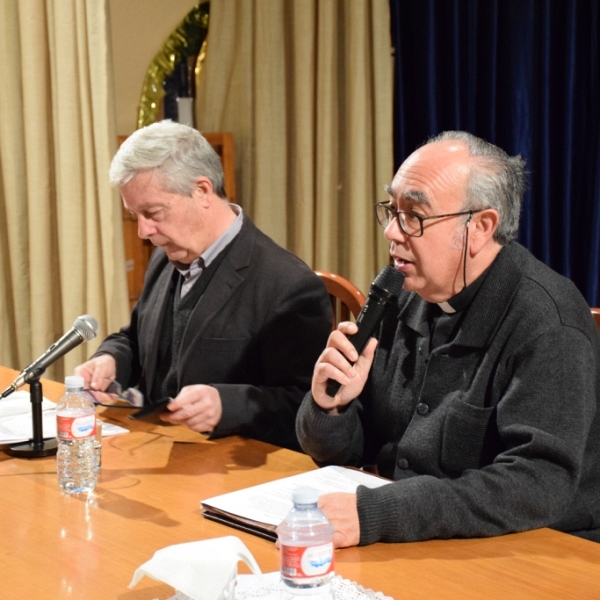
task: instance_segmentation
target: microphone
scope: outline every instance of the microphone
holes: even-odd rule
[[[359,355],[362,351],[380,323],[388,307],[396,301],[401,292],[405,276],[389,264],[381,270],[372,283],[365,303],[356,321],[358,332],[348,338],[351,342]],[[339,382],[330,379],[327,384],[327,394],[333,398],[341,386]]]
[[[74,322],[73,327],[56,342],[42,355],[23,370],[10,386],[5,389],[0,396],[0,400],[8,396],[24,384],[29,383],[42,375],[46,368],[77,346],[96,337],[99,327],[97,320],[89,315],[84,315],[78,317]]]

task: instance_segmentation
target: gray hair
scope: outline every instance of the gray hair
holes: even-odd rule
[[[202,176],[207,177],[211,182],[215,193],[222,199],[226,199],[222,164],[216,152],[204,137],[194,128],[168,120],[164,120],[139,129],[125,140],[114,157],[109,170],[110,185],[118,187],[128,183],[137,173],[155,170],[165,191],[191,197],[196,180]]]
[[[525,162],[520,155],[512,157],[498,147],[469,133],[461,131],[446,131],[428,140],[426,144],[442,141],[453,140],[463,142],[467,147],[470,156],[475,157],[469,176],[466,195],[462,210],[493,208],[499,213],[499,224],[494,234],[494,240],[504,246],[517,237],[518,231],[521,205],[526,186]]]

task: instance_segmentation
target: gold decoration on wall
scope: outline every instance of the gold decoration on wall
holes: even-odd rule
[[[138,112],[137,125],[138,129],[156,121],[161,107],[161,102],[165,95],[163,83],[166,78],[173,73],[176,66],[182,59],[194,56],[198,56],[195,69],[197,79],[202,61],[206,53],[206,39],[208,31],[210,1],[204,1],[195,6],[165,41],[160,51],[155,56],[149,66],[144,79]]]

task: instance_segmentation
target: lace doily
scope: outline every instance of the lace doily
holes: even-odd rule
[[[286,597],[282,594],[285,591],[278,572],[264,574],[262,579],[254,575],[239,575],[235,589],[234,600],[251,600],[255,599],[268,600],[279,600]],[[393,600],[392,598],[384,595],[383,593],[364,588],[356,583],[337,575],[332,578],[331,584],[334,600]],[[306,596],[307,600],[311,600],[315,596]]]
[[[290,597],[281,581],[279,572],[265,573],[260,577],[256,575],[238,575],[234,593],[233,600],[253,600],[257,599],[266,600],[285,600]],[[331,579],[331,589],[333,593],[331,600],[395,600],[379,592],[364,588],[356,583],[336,575]],[[178,592],[168,600],[189,600],[190,597]],[[306,595],[306,600],[322,600],[326,595],[317,594],[315,595]],[[229,593],[222,597],[229,598]]]

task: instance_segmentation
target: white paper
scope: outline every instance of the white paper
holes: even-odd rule
[[[201,502],[201,507],[208,508],[214,508],[235,515],[270,525],[279,525],[292,507],[292,495],[294,490],[301,486],[308,486],[317,490],[319,495],[334,492],[355,492],[359,484],[371,488],[380,487],[389,483],[389,481],[365,472],[337,466],[329,466],[304,473],[207,499]]]
[[[1,400],[0,401],[0,419],[18,415],[31,414],[31,405],[29,392],[23,391],[16,391],[6,398]],[[42,398],[42,411],[51,410],[55,408],[55,403],[46,398]]]
[[[0,444],[9,444],[29,441],[33,437],[32,408],[29,392],[19,391],[13,393],[10,397],[0,401]],[[44,397],[42,403],[42,431],[44,439],[56,437],[56,419],[55,412],[56,404]],[[109,423],[103,422],[102,431],[103,438],[129,432],[125,428]]]

